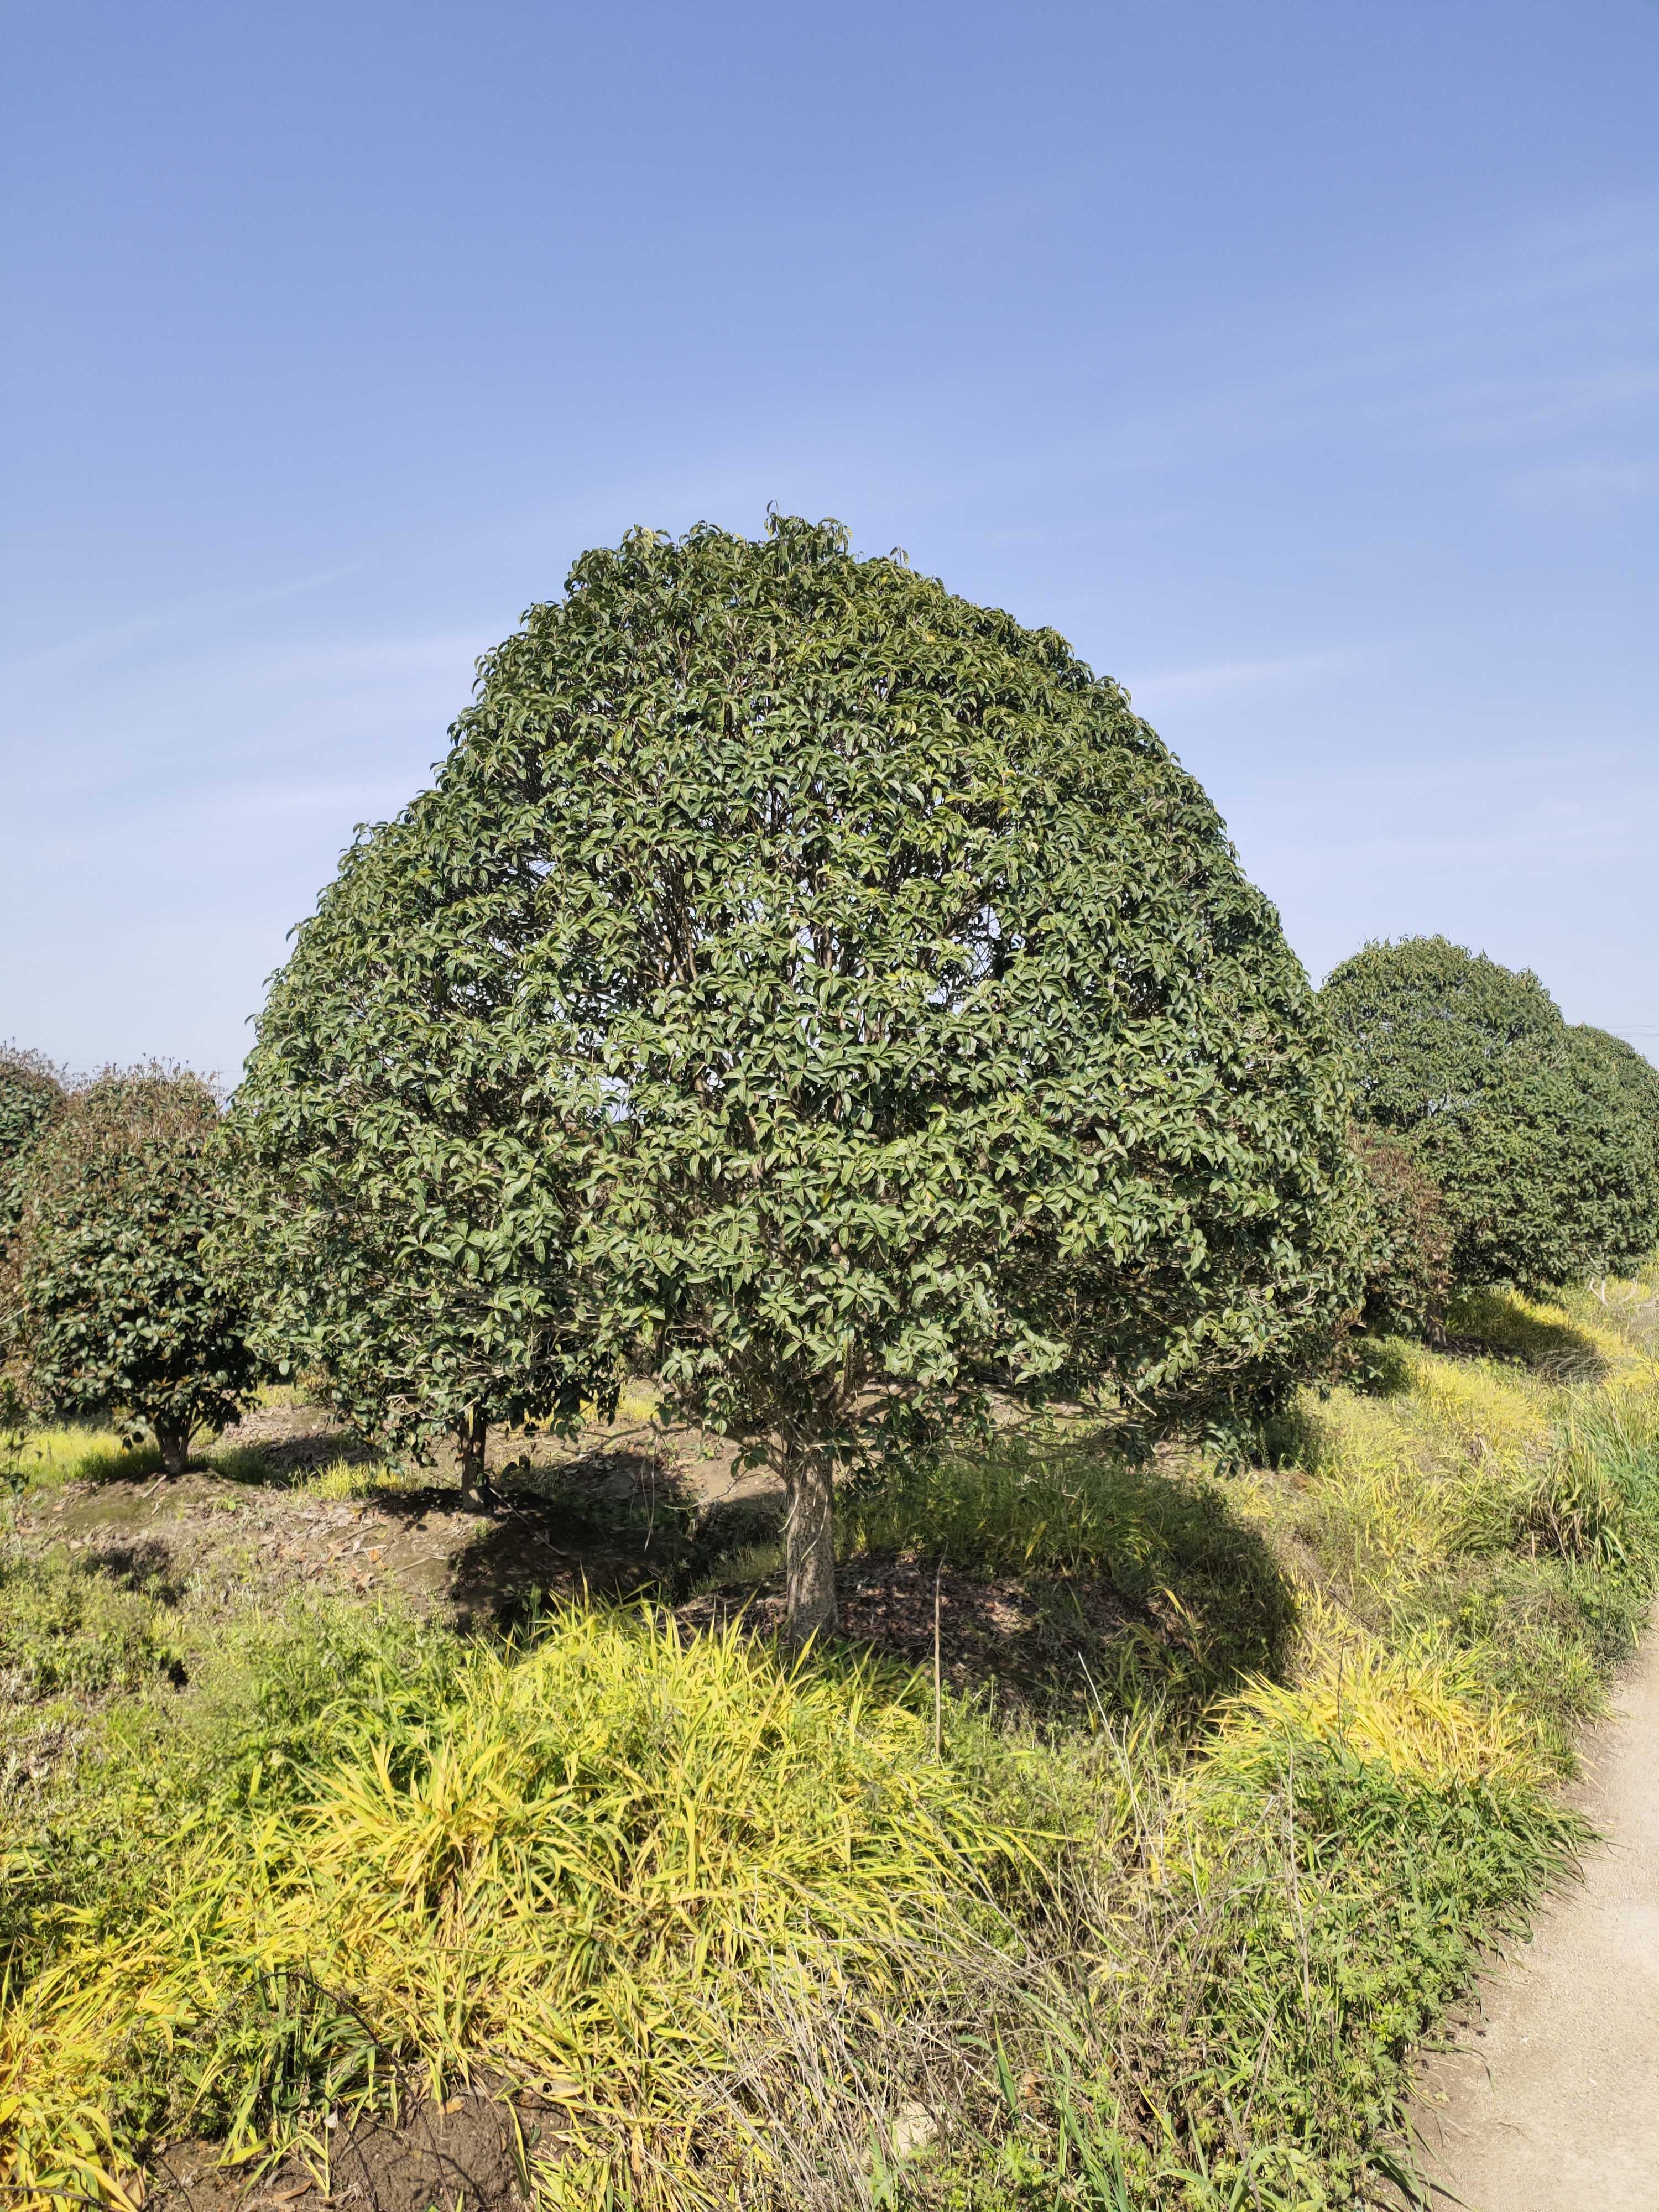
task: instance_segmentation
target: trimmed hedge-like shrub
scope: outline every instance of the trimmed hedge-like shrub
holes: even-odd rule
[[[64,1093],[58,1071],[40,1054],[8,1046],[0,1047],[0,1254],[3,1254],[21,1213],[29,1156],[45,1130],[62,1109]]]
[[[1351,1044],[1360,1115],[1370,1126],[1400,1140],[1442,1190],[1455,1231],[1451,1265],[1457,1283],[1552,1286],[1638,1263],[1659,1239],[1659,1162],[1653,1106],[1638,1055],[1600,1032],[1570,1028],[1534,975],[1509,970],[1440,937],[1370,944],[1331,974],[1321,996]]]

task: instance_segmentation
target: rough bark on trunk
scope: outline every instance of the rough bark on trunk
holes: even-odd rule
[[[161,1455],[163,1473],[169,1475],[180,1475],[187,1471],[191,1431],[187,1425],[157,1420],[153,1425]]]
[[[487,1415],[476,1409],[462,1419],[456,1427],[461,1497],[463,1504],[475,1504],[488,1510],[494,1505],[494,1498],[485,1460],[488,1425]]]
[[[787,1501],[786,1540],[787,1633],[796,1644],[834,1634],[838,1623],[833,1534],[834,1464],[832,1457],[813,1441],[793,1438],[787,1443],[781,1467]]]

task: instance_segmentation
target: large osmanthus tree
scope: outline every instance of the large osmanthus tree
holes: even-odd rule
[[[15,1334],[32,1404],[48,1418],[100,1415],[116,1419],[130,1438],[153,1433],[167,1473],[183,1472],[194,1437],[222,1429],[252,1401],[259,1378],[239,1304],[209,1273],[204,1247],[224,1219],[223,1169],[216,1147],[220,1107],[209,1086],[189,1072],[154,1065],[106,1072],[68,1094],[32,1150],[9,1268]]]
[[[1629,1047],[1598,1030],[1568,1025],[1547,991],[1531,971],[1513,971],[1438,936],[1369,944],[1331,973],[1321,994],[1352,1049],[1360,1116],[1403,1146],[1441,1188],[1454,1231],[1451,1269],[1456,1281],[1547,1287],[1639,1261],[1659,1240],[1659,1075]]]
[[[433,789],[355,847],[272,993],[237,1115],[278,1203],[265,1217],[308,1346],[335,1358],[390,1312],[409,1393],[430,1386],[422,1331],[447,1348],[455,1315],[511,1305],[512,1376],[565,1378],[647,1358],[672,1406],[774,1462],[787,1489],[789,1615],[799,1635],[835,1621],[831,1510],[836,1471],[978,1406],[989,1386],[1032,1396],[1109,1383],[1146,1421],[1237,1422],[1292,1373],[1356,1297],[1346,1093],[1318,1010],[1271,907],[1243,878],[1213,808],[1112,683],[1092,676],[1057,635],[959,599],[896,558],[854,560],[838,526],[777,519],[758,543],[702,526],[678,542],[645,531],[577,563],[566,590],[487,659]]]

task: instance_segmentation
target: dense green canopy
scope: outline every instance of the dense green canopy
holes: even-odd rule
[[[28,1156],[46,1127],[61,1109],[64,1093],[57,1071],[39,1054],[9,1046],[0,1047],[0,1253],[3,1252],[21,1213]]]
[[[1601,1064],[1633,1112],[1643,1118],[1656,1151],[1659,1151],[1659,1070],[1625,1040],[1591,1025],[1574,1025],[1570,1033],[1580,1052],[1588,1059]]]
[[[1332,973],[1322,995],[1352,1047],[1359,1110],[1370,1124],[1401,1138],[1443,1191],[1455,1228],[1453,1272],[1460,1282],[1552,1285],[1638,1261],[1659,1241],[1659,1157],[1654,1071],[1626,1046],[1599,1031],[1569,1027],[1539,981],[1433,936],[1369,945]]]
[[[410,1390],[447,1381],[455,1313],[489,1314],[504,1373],[552,1378],[647,1358],[674,1404],[777,1461],[791,1494],[791,1586],[798,1624],[830,1618],[827,1514],[832,1468],[973,1404],[989,1382],[1034,1395],[1109,1382],[1150,1419],[1231,1420],[1294,1372],[1355,1297],[1345,1084],[1318,1010],[1271,907],[1243,878],[1213,808],[1111,682],[1093,677],[1058,636],[953,597],[899,559],[853,560],[839,526],[778,519],[758,544],[702,526],[678,542],[643,531],[577,563],[566,592],[488,658],[434,790],[353,848],[270,995],[237,1116],[271,1194],[259,1233],[270,1268],[296,1284],[287,1320],[313,1354],[395,1309]]]
[[[1359,1317],[1364,1330],[1374,1335],[1430,1335],[1438,1328],[1452,1285],[1452,1257],[1455,1235],[1441,1189],[1420,1166],[1408,1140],[1361,1124],[1356,1132],[1356,1149],[1365,1180],[1371,1212],[1364,1302]]]
[[[363,1431],[422,1455],[446,1434],[458,1442],[465,1488],[489,1490],[483,1451],[489,1424],[550,1421],[575,1414],[584,1397],[612,1402],[618,1369],[574,1323],[565,1261],[600,1115],[595,1089],[525,1001],[524,945],[517,917],[504,920],[486,832],[477,842],[441,819],[430,798],[355,845],[272,990],[228,1127],[238,1200],[235,1219],[216,1242],[217,1265],[249,1295],[260,1351],[279,1371],[310,1370],[341,1413]]]
[[[183,1468],[193,1433],[221,1429],[250,1402],[258,1377],[238,1309],[208,1279],[202,1243],[223,1218],[222,1165],[213,1152],[219,1107],[207,1086],[191,1074],[152,1066],[106,1073],[71,1095],[33,1154],[15,1258],[19,1336],[31,1399],[46,1416],[112,1415],[131,1435],[151,1430],[172,1472]]]

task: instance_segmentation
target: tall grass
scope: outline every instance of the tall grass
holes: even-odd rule
[[[1102,1438],[1000,1443],[848,1497],[842,1540],[854,1557],[904,1552],[969,1572],[1114,1586],[1138,1662],[1097,1680],[1090,1727],[1018,1725],[946,1694],[936,1753],[931,1683],[828,1650],[793,1660],[738,1626],[691,1638],[660,1611],[570,1606],[508,1643],[471,1642],[405,1613],[311,1606],[274,1625],[185,1622],[191,1689],[167,1694],[150,1646],[84,1692],[79,1765],[14,1802],[0,1890],[0,2173],[16,2203],[118,2194],[160,2136],[205,2132],[255,2166],[290,2146],[328,2182],[336,2115],[474,2079],[535,2091],[526,2166],[544,2204],[1047,2212],[1061,2203],[1157,2212],[1334,2212],[1405,2168],[1395,2133],[1418,2041],[1582,1837],[1551,1791],[1659,1587],[1659,1396],[1643,1303],[1605,1285],[1553,1309],[1494,1297],[1464,1315],[1457,1358],[1397,1346],[1369,1369],[1373,1388],[1307,1396],[1277,1439],[1276,1464],[1222,1480],[1195,1464],[1126,1467]],[[63,1652],[92,1651],[103,1632],[85,1568],[64,1565]],[[35,1601],[0,1581],[0,1650]],[[1589,1343],[1597,1367],[1564,1370],[1560,1329]]]
[[[135,1844],[120,1855],[121,1908],[106,1893],[42,1899],[0,2033],[0,2106],[11,2136],[11,2182],[42,2190],[93,2185],[152,2130],[223,2131],[233,2156],[285,2134],[324,2148],[305,2116],[388,2081],[388,2057],[415,2062],[434,2095],[488,2062],[557,2104],[559,2150],[544,2178],[553,2201],[586,2203],[624,2183],[643,2203],[693,2203],[697,2168],[765,2167],[767,2151],[724,2085],[788,2047],[787,2021],[804,2010],[878,2021],[895,2005],[923,2008],[1000,1922],[998,1901],[1030,1887],[1060,1842],[1031,1825],[1032,1778],[1004,1755],[1003,1790],[988,1788],[983,1744],[973,1762],[932,1757],[927,1717],[867,1665],[787,1664],[737,1631],[687,1640],[652,1615],[569,1608],[522,1645],[469,1651],[428,1633],[424,1672],[409,1669],[410,1626],[389,1615],[351,1653],[352,1683],[307,1706],[276,1686],[331,1680],[315,1622],[301,1616],[221,1705],[210,1742],[154,1738],[137,1765],[112,1754],[100,1816],[118,1801]],[[308,2069],[297,2082],[290,2045],[295,2002],[307,1990]],[[101,2147],[76,2146],[75,2130],[94,2112],[107,2120]]]

